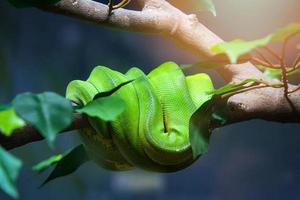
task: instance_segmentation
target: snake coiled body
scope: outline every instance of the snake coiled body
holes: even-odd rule
[[[111,122],[106,122],[98,119],[88,118],[93,128],[82,130],[81,137],[89,156],[101,166],[107,169],[114,170],[128,170],[134,167],[142,168],[146,170],[162,172],[172,172],[185,168],[194,162],[192,151],[189,139],[189,121],[191,116],[201,104],[207,100],[206,92],[214,90],[209,76],[205,74],[198,74],[186,77],[177,64],[168,62],[161,65],[146,75],[142,71],[137,68],[132,68],[125,74],[100,66],[95,68],[86,81],[74,80],[68,86],[66,94],[67,98],[78,104],[86,104],[94,99],[92,98],[100,92],[108,91],[122,83],[133,79],[134,81],[124,86],[113,94],[123,99],[126,104],[126,110],[119,115],[117,119]],[[204,80],[209,83],[210,87],[201,87]]]

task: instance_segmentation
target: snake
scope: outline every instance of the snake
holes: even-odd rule
[[[214,89],[211,79],[207,74],[202,73],[186,76],[180,67],[175,62],[165,62],[152,70],[147,75],[141,70],[135,67],[131,68],[124,74],[104,66],[98,66],[94,68],[86,81],[80,80],[74,80],[69,83],[66,90],[66,98],[79,105],[85,105],[93,100],[94,96],[101,92],[108,91],[127,81],[135,80],[123,86],[111,95],[120,97],[124,101],[126,106],[124,111],[113,121],[105,121],[98,118],[88,117],[91,127],[80,130],[80,137],[87,153],[91,159],[103,168],[115,171],[124,171],[137,168],[149,171],[160,172],[175,172],[190,166],[198,157],[193,157],[191,145],[189,138],[189,122],[192,115],[202,104],[208,100],[207,93]]]

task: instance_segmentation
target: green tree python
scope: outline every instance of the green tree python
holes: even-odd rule
[[[190,165],[197,159],[193,157],[191,146],[189,139],[189,121],[192,115],[204,102],[208,100],[207,92],[213,91],[213,85],[208,75],[202,73],[189,76],[185,76],[180,67],[176,64],[172,62],[167,62],[152,70],[147,76],[139,68],[132,68],[125,74],[110,69],[106,67],[99,66],[94,69],[86,81],[76,80],[69,83],[66,93],[66,97],[72,101],[78,104],[84,105],[93,100],[93,97],[98,93],[110,90],[122,83],[131,80],[135,80],[124,86],[113,94],[122,98],[126,104],[125,111],[121,113],[115,121],[107,122],[98,119],[88,118],[93,129],[86,129],[81,131],[81,137],[87,152],[90,157],[103,168],[120,171],[127,170],[137,167],[146,170],[161,172],[171,172],[180,170]]]

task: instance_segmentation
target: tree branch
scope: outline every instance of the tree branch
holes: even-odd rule
[[[5,148],[8,149],[12,149],[32,142],[39,141],[44,139],[44,137],[40,135],[40,133],[35,128],[30,125],[26,125],[26,126],[15,130],[12,134],[11,136],[7,137],[3,135],[0,131],[0,145]],[[74,114],[73,118],[72,123],[68,128],[62,131],[62,133],[73,130],[86,128],[90,126],[88,121],[86,117],[80,114]]]
[[[265,88],[260,88],[237,94],[229,98],[227,102],[228,118],[228,124],[244,121],[252,119],[261,119],[269,121],[273,121],[287,123],[300,123],[300,91],[290,94],[287,99],[284,93],[284,88],[272,88],[269,87]]]
[[[136,11],[124,9],[118,9],[113,11],[112,15],[108,18],[108,6],[91,0],[61,0],[57,5],[41,8],[46,11],[68,16],[107,27],[118,29],[124,31],[128,31],[141,33],[161,35],[170,39],[183,48],[190,51],[201,59],[202,58],[211,58],[214,54],[210,51],[210,46],[224,41],[200,23],[195,14],[187,15],[164,0],[137,0],[143,4],[143,9],[140,11]],[[263,78],[262,74],[256,67],[249,63],[225,66],[217,71],[228,81],[238,81],[250,76],[252,77]]]
[[[113,11],[112,15],[108,19],[108,8],[106,5],[89,0],[63,0],[56,5],[40,8],[44,11],[61,14],[89,22],[104,26],[118,29],[124,31],[128,31],[160,35],[169,38],[182,47],[193,53],[200,58],[209,58],[214,55],[210,50],[210,46],[223,41],[219,37],[212,32],[199,22],[196,15],[187,15],[171,5],[164,0],[139,0],[143,6],[142,11],[135,11],[124,9],[118,9]],[[300,122],[300,91],[290,94],[289,99],[284,96],[283,89],[267,88],[259,88],[231,96],[227,101],[228,120],[225,125],[251,119],[261,119],[280,122]],[[255,66],[248,62],[243,64],[229,65],[223,67],[217,70],[227,81],[239,82],[241,80],[248,78],[255,78],[266,79],[263,75]],[[16,130],[10,138],[0,136],[0,144],[6,148],[10,149],[43,139],[34,128],[30,126],[25,126],[27,127]],[[89,126],[88,121],[80,115],[76,115],[71,126],[65,131],[79,129]]]

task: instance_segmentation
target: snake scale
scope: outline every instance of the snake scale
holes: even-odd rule
[[[75,103],[84,105],[93,100],[93,97],[100,92],[109,91],[122,83],[133,79],[134,81],[124,86],[113,94],[123,99],[126,104],[125,111],[120,114],[116,120],[108,122],[93,118],[89,118],[89,122],[93,128],[81,130],[81,137],[88,155],[103,168],[120,171],[129,170],[135,167],[150,171],[163,172],[172,172],[180,170],[187,167],[197,159],[193,157],[191,146],[189,139],[189,120],[192,115],[208,98],[206,93],[213,90],[213,85],[208,75],[202,73],[189,76],[185,76],[183,72],[179,66],[172,62],[167,62],[162,64],[153,70],[146,76],[139,68],[132,68],[125,74],[112,70],[106,67],[101,66],[95,67],[86,81],[76,80],[69,83],[66,93],[66,97]]]

